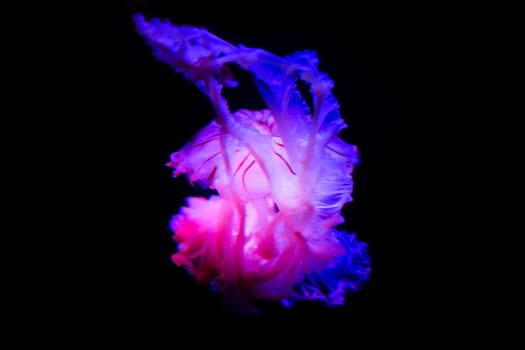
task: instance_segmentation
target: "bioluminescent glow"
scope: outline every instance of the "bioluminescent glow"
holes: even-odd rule
[[[170,223],[178,249],[172,258],[176,265],[183,266],[201,283],[207,283],[242,307],[251,300],[273,300],[288,306],[299,300],[320,300],[329,305],[342,305],[346,295],[360,288],[367,279],[370,271],[366,244],[356,240],[354,235],[333,228],[344,222],[341,212],[343,205],[351,200],[353,167],[358,163],[357,149],[336,136],[346,125],[339,113],[339,106],[331,91],[333,83],[326,74],[318,71],[318,58],[315,52],[307,51],[298,52],[286,57],[279,57],[261,49],[231,45],[203,29],[187,26],[177,26],[154,19],[149,22],[140,14],[135,16],[137,31],[147,39],[157,58],[171,66],[175,72],[181,73],[207,96],[215,109],[215,119],[202,129],[180,150],[172,154],[168,165],[174,169],[174,176],[185,174],[191,183],[215,190],[219,193],[208,198],[190,197]],[[251,74],[267,109],[231,111],[222,93],[224,88],[233,89],[238,85],[227,63],[233,63]],[[311,107],[307,104],[297,88],[298,80],[310,85]]]

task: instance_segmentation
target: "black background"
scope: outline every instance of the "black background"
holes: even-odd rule
[[[323,1],[309,6],[300,1],[213,3],[150,0],[127,2],[115,19],[117,38],[104,58],[110,66],[99,83],[108,107],[95,116],[100,125],[90,144],[103,149],[89,175],[104,182],[96,213],[107,219],[97,230],[102,237],[103,257],[93,256],[94,261],[105,261],[94,292],[93,303],[104,302],[100,317],[113,323],[172,330],[182,327],[239,324],[239,319],[222,310],[220,299],[205,286],[196,286],[192,277],[171,263],[170,256],[176,248],[167,225],[171,215],[175,214],[186,196],[199,193],[182,178],[173,179],[166,165],[170,155],[213,118],[213,111],[206,99],[195,87],[153,57],[151,50],[134,30],[131,15],[140,11],[147,17],[169,18],[172,23],[199,26],[232,43],[261,48],[282,56],[303,49],[317,50],[321,69],[335,81],[333,92],[339,102],[342,115],[349,127],[340,134],[347,142],[359,146],[360,162],[354,172],[354,201],[343,208],[347,230],[356,232],[358,239],[368,244],[372,267],[369,284],[361,291],[349,296],[344,306],[331,309],[316,303],[300,304],[289,310],[265,304],[262,316],[241,321],[243,325],[256,325],[260,331],[285,329],[291,325],[321,327],[326,334],[334,332],[336,342],[345,337],[379,337],[396,328],[402,334],[431,329],[429,321],[437,315],[443,302],[448,270],[437,267],[436,257],[444,218],[452,213],[434,214],[443,209],[446,188],[441,164],[445,145],[438,150],[434,138],[447,123],[434,99],[435,93],[442,88],[446,57],[438,48],[446,25],[440,22],[437,9],[395,5],[362,5]]]

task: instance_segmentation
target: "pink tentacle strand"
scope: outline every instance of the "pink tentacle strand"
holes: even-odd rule
[[[275,300],[288,307],[299,300],[320,300],[329,305],[341,305],[347,294],[362,288],[370,273],[370,263],[365,244],[356,240],[354,235],[333,228],[344,221],[340,213],[343,205],[351,200],[353,167],[358,163],[357,148],[336,136],[346,125],[339,113],[339,106],[331,91],[333,83],[326,74],[319,72],[317,55],[310,51],[297,52],[287,57],[279,57],[263,50],[232,45],[202,29],[186,26],[177,26],[154,19],[148,22],[139,14],[134,17],[138,32],[145,37],[157,58],[198,86],[209,99],[216,112],[216,117],[177,152],[173,153],[168,164],[177,176],[183,174],[193,183],[216,190],[218,194],[207,198],[188,197],[187,204],[170,221],[179,250],[173,256],[174,263],[187,269],[201,283],[210,283],[227,296],[249,300],[258,299]],[[228,64],[232,63],[251,73],[267,109],[254,111],[245,109],[231,111],[222,93],[224,88],[238,88]],[[312,108],[308,105],[296,87],[298,80],[310,85]]]

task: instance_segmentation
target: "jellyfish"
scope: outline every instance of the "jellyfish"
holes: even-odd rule
[[[329,306],[343,305],[346,296],[364,287],[370,273],[370,262],[366,244],[357,240],[356,235],[336,228],[345,222],[341,212],[343,205],[352,200],[352,171],[358,160],[357,147],[344,141],[337,135],[346,125],[339,112],[339,105],[332,93],[333,81],[324,73],[318,71],[318,55],[312,51],[299,51],[285,57],[277,56],[262,49],[230,44],[202,28],[172,25],[169,21],[154,19],[148,21],[139,13],[134,18],[138,33],[144,37],[153,50],[155,57],[194,84],[207,96],[215,111],[215,118],[195,135],[179,150],[172,154],[167,164],[173,171],[173,176],[185,175],[191,184],[213,190],[215,194],[208,197],[189,197],[169,223],[178,250],[172,255],[173,263],[186,269],[198,283],[207,284],[241,308],[260,300],[274,302],[290,307],[299,301],[320,301]],[[249,73],[267,108],[259,110],[239,109],[232,112],[222,90],[239,88],[232,71],[231,63]],[[297,87],[300,81],[309,87],[310,105]]]

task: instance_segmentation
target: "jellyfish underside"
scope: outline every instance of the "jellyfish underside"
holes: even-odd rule
[[[210,284],[229,299],[234,307],[245,307],[249,300],[277,301],[288,307],[301,300],[319,300],[330,306],[343,304],[346,295],[362,287],[370,272],[366,244],[356,240],[354,235],[334,228],[345,221],[340,214],[344,203],[351,201],[352,183],[351,173],[358,160],[356,147],[346,143],[336,135],[346,126],[338,111],[339,106],[331,91],[333,84],[327,75],[317,70],[318,58],[314,52],[304,51],[282,58],[260,49],[232,45],[202,29],[186,26],[176,26],[154,19],[149,22],[141,15],[135,15],[138,32],[145,37],[158,59],[170,65],[175,72],[181,73],[208,97],[215,110],[215,118],[178,151],[172,154],[168,164],[174,171],[174,176],[185,175],[192,184],[215,190],[217,194],[209,197],[189,197],[170,223],[178,249],[172,257],[174,263],[187,269],[199,283]],[[252,74],[257,90],[268,108],[260,110],[243,109],[231,111],[222,93],[224,88],[238,88],[230,67],[231,63]],[[310,86],[311,106],[307,104],[297,87],[298,81]]]

